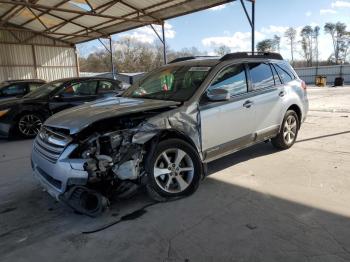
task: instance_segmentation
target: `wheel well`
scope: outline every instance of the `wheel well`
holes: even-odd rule
[[[37,110],[25,110],[16,115],[16,117],[14,119],[14,123],[18,123],[17,122],[20,118],[22,116],[28,113],[32,113],[36,114],[40,116],[44,119],[45,119],[45,113],[40,112]]]
[[[301,119],[302,115],[301,112],[300,107],[294,104],[295,105],[291,105],[287,110],[288,112],[288,110],[292,110],[297,114],[299,121],[299,129],[301,125]]]
[[[302,117],[301,109],[295,104],[291,105],[287,110],[288,112],[288,110],[292,110],[297,114],[299,121],[300,124]]]
[[[180,132],[176,130],[164,130],[164,131],[160,133],[159,137],[159,141],[166,140],[164,139],[176,138],[181,139],[187,142],[188,143],[192,146],[197,150],[197,148],[192,140],[187,136]]]
[[[156,136],[145,144],[145,147],[146,151],[151,152],[155,149],[155,147],[159,142],[167,139],[176,138],[186,141],[189,144],[197,151],[197,148],[192,140],[187,136],[180,132],[179,131],[170,129],[171,130],[164,130],[162,131]]]
[[[27,110],[22,111],[19,113],[13,118],[10,130],[10,136],[12,136],[16,135],[16,127],[17,123],[21,117],[25,114],[29,113],[33,113],[37,114],[43,118],[43,122],[47,117],[45,114],[45,113],[40,112],[37,110],[31,110],[25,109]]]

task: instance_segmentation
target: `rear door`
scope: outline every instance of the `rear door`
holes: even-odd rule
[[[249,104],[248,91],[248,86],[245,68],[244,64],[236,64],[225,67],[218,73],[209,86],[207,90],[216,89],[225,89],[229,91],[231,97],[229,101],[215,102],[206,100],[204,93],[200,108],[201,127],[202,149],[207,161],[217,158],[247,144],[251,143],[252,137],[254,114],[254,108]]]
[[[270,63],[259,62],[259,63],[247,63],[248,72],[251,84],[249,92],[253,95],[251,99],[254,105],[255,110],[254,123],[253,127],[255,134],[255,140],[262,140],[271,136],[278,132],[283,108],[283,98],[285,94],[284,88]]]
[[[83,104],[83,103],[92,101],[97,99],[97,88],[98,80],[88,80],[86,81],[81,81],[73,83],[68,84],[57,93],[55,95],[50,102],[50,108],[54,113],[65,109]]]

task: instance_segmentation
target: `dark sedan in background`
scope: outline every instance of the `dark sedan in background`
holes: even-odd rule
[[[4,98],[15,97],[20,97],[25,95],[35,90],[42,85],[46,83],[46,81],[39,79],[26,79],[24,80],[10,80],[0,83],[0,99]]]
[[[68,108],[76,106],[80,104],[109,96],[119,95],[123,92],[121,82],[116,80],[103,78],[90,77],[88,78],[73,78],[57,80],[43,85],[21,98],[16,97],[14,98],[0,99],[0,137],[8,137],[14,135],[18,135],[26,138],[35,137],[45,119],[55,113]]]

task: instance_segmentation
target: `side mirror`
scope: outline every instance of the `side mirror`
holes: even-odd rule
[[[229,92],[225,89],[211,89],[213,90],[208,90],[206,93],[206,95],[210,102],[211,101],[215,102],[218,101],[225,101],[230,100],[230,96]]]
[[[58,95],[54,95],[52,98],[52,100],[59,101],[63,100],[62,99],[62,95],[61,94],[57,94]]]

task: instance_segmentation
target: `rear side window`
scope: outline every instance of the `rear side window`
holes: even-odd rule
[[[276,69],[282,81],[285,83],[289,82],[295,79],[296,78],[292,71],[291,67],[289,65],[282,63],[277,63],[279,64],[274,64],[274,66]]]
[[[81,96],[95,95],[96,93],[97,85],[97,81],[83,81],[85,82],[80,82],[71,84],[67,86],[60,92],[64,97]]]
[[[98,93],[107,93],[112,91],[115,90],[115,85],[114,87],[112,82],[103,80],[104,81],[99,81]]]
[[[255,90],[264,88],[274,86],[274,78],[271,69],[270,65],[265,63],[252,63],[248,64],[248,65],[252,82],[253,88]]]
[[[27,84],[23,83],[19,83],[21,84],[13,84],[9,86],[8,87],[3,89],[2,92],[5,95],[22,95],[26,93],[27,88]]]
[[[233,96],[247,92],[247,85],[245,69],[243,65],[242,64],[240,65],[236,65],[230,66],[224,69],[218,74],[209,88],[209,90],[216,89],[225,89],[229,92],[231,96]]]
[[[44,84],[42,83],[29,83],[29,91],[31,92],[35,90],[42,85]]]

